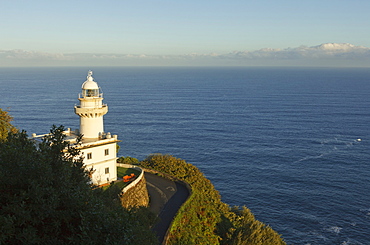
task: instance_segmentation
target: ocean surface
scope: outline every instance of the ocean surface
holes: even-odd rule
[[[29,135],[47,133],[52,125],[62,125],[75,129],[79,127],[79,119],[73,109],[89,69],[93,69],[93,76],[104,92],[104,101],[110,108],[105,118],[105,131],[119,135],[121,149],[118,155],[135,157],[141,160],[151,153],[171,154],[197,166],[213,183],[222,196],[223,201],[231,205],[246,206],[251,209],[257,219],[268,224],[281,234],[288,244],[370,244],[370,69],[297,68],[185,67],[181,68],[145,67],[66,67],[62,68],[0,68],[0,108],[9,110],[14,119],[14,125],[27,131]]]

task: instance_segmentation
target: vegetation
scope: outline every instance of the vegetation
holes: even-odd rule
[[[126,210],[121,206],[118,198],[119,188],[113,185],[105,191],[90,185],[88,173],[83,166],[83,161],[78,150],[64,141],[63,127],[52,127],[50,134],[41,143],[37,144],[28,138],[25,132],[15,132],[8,124],[9,118],[2,110],[1,127],[3,139],[0,144],[0,244],[138,244],[157,244],[156,239],[149,228],[153,221],[145,208]],[[7,134],[3,134],[5,127]]]
[[[118,158],[117,162],[119,163],[126,164],[137,165],[139,163],[138,159],[128,156],[127,157],[121,156],[123,157]]]
[[[255,219],[250,210],[245,207],[241,208],[236,207],[232,208],[222,202],[219,194],[214,188],[211,182],[194,166],[182,160],[169,155],[164,155],[156,154],[148,157],[140,163],[143,167],[152,169],[175,176],[179,179],[189,183],[192,189],[192,194],[185,204],[181,207],[174,221],[169,234],[169,244],[219,244],[240,245],[285,244],[279,234],[275,232],[272,228]]]
[[[17,131],[17,130],[11,123],[11,122],[13,119],[8,113],[7,111],[3,111],[0,107],[0,142],[2,142],[6,140],[9,133],[16,133]]]

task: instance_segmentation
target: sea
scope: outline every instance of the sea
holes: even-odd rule
[[[78,95],[90,69],[103,92],[104,102],[108,104],[109,112],[104,117],[105,131],[117,134],[120,140],[119,156],[131,156],[141,160],[153,153],[169,154],[185,160],[199,168],[221,194],[222,200],[232,206],[247,206],[254,214],[257,219],[269,225],[279,233],[288,244],[326,244],[334,245],[357,244],[370,244],[370,68],[311,68],[277,67],[51,67],[47,68],[0,68],[0,107],[8,111],[14,118],[13,124],[31,135],[48,133],[52,125],[63,125],[67,128],[75,129],[79,127],[79,117],[74,114],[74,105],[79,104]]]

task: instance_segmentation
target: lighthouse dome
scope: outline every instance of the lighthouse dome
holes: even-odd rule
[[[94,80],[92,76],[92,71],[89,71],[88,74],[87,79],[82,85],[82,89],[99,89],[99,86],[98,85]]]
[[[88,74],[87,79],[82,85],[82,93],[83,97],[99,97],[99,91],[100,89],[98,85],[94,80],[92,76],[92,71],[89,71]]]
[[[97,83],[93,81],[87,81],[83,83],[82,88],[83,89],[99,89],[99,87]]]

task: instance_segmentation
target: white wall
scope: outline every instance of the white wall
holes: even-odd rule
[[[112,142],[107,144],[102,144],[94,146],[91,146],[87,148],[81,149],[81,151],[84,157],[84,163],[87,169],[93,168],[95,171],[92,176],[93,183],[99,185],[113,181],[117,180],[116,155],[116,142]],[[109,173],[105,173],[105,168],[109,168]],[[89,153],[91,153],[91,159],[88,159]],[[108,155],[105,154],[108,149]]]

